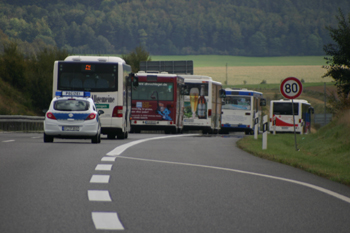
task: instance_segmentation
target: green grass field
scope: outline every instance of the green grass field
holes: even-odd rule
[[[349,119],[350,115],[349,109],[336,119],[326,126],[322,128],[315,133],[304,135],[297,134],[297,144],[298,152],[295,148],[294,134],[277,134],[275,135],[269,134],[267,140],[268,144],[266,150],[262,150],[262,138],[260,134],[257,141],[251,136],[242,138],[237,144],[240,148],[257,156],[267,159],[290,165],[329,179],[350,186],[350,171],[349,167],[350,163],[350,123]]]

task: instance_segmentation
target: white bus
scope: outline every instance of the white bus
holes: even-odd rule
[[[260,126],[262,118],[262,106],[266,106],[266,101],[263,97],[263,94],[260,92],[244,89],[239,89],[235,90],[228,88],[225,90],[226,96],[223,101],[222,110],[222,118],[221,129],[220,133],[228,133],[232,131],[238,131],[245,132],[245,134],[253,134],[254,130],[255,122]]]
[[[194,130],[201,130],[204,134],[209,133],[215,133],[219,132],[221,123],[221,107],[222,101],[220,95],[220,91],[222,88],[222,84],[219,82],[213,81],[211,77],[199,75],[179,75],[185,79],[184,95],[184,117],[183,122],[184,126],[183,131]]]
[[[292,100],[286,100],[280,99],[282,100],[272,100],[270,103],[270,120],[269,129],[271,133],[275,130],[277,132],[294,132],[293,119]],[[294,119],[295,127],[295,131],[298,133],[306,133],[310,132],[311,128],[311,116],[314,112],[314,110],[309,102],[305,100],[296,99],[298,100],[293,100],[295,121]]]
[[[123,139],[128,137],[128,133],[130,129],[131,95],[131,85],[129,75],[131,72],[131,67],[126,64],[124,60],[118,57],[88,56],[69,56],[63,61],[55,61],[54,65],[53,80],[53,98],[57,90],[58,91],[72,90],[77,91],[89,91],[94,101],[97,108],[103,110],[104,114],[101,117],[101,133],[106,134],[109,139],[114,139],[116,135],[118,139]]]

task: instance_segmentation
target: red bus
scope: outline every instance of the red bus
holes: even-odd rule
[[[132,88],[131,128],[131,132],[139,133],[142,130],[152,130],[156,131],[160,130],[166,133],[178,133],[182,132],[183,125],[184,97],[181,91],[184,84],[184,79],[175,74],[161,73],[150,73],[140,72],[135,74],[138,79],[138,86]]]

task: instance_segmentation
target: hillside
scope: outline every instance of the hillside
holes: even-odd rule
[[[129,52],[139,45],[143,46],[153,55],[185,55],[208,54],[248,56],[288,56],[323,55],[323,45],[331,42],[326,26],[336,27],[339,7],[346,15],[350,10],[350,2],[346,0],[327,1],[323,0],[288,0],[284,1],[270,0],[225,0],[221,1],[213,0],[178,0],[174,1],[156,0],[143,1],[139,0],[54,0],[50,1],[38,0],[33,1],[21,0],[0,0],[0,39],[5,40],[16,40],[21,43],[27,54],[30,54],[43,44],[55,46],[73,53],[106,54],[124,54]]]

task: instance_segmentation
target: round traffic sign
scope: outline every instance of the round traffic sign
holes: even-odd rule
[[[299,97],[302,92],[302,84],[300,80],[294,77],[289,77],[285,79],[284,79],[281,84],[280,87],[280,91],[283,96],[288,99],[294,99],[298,97]]]

